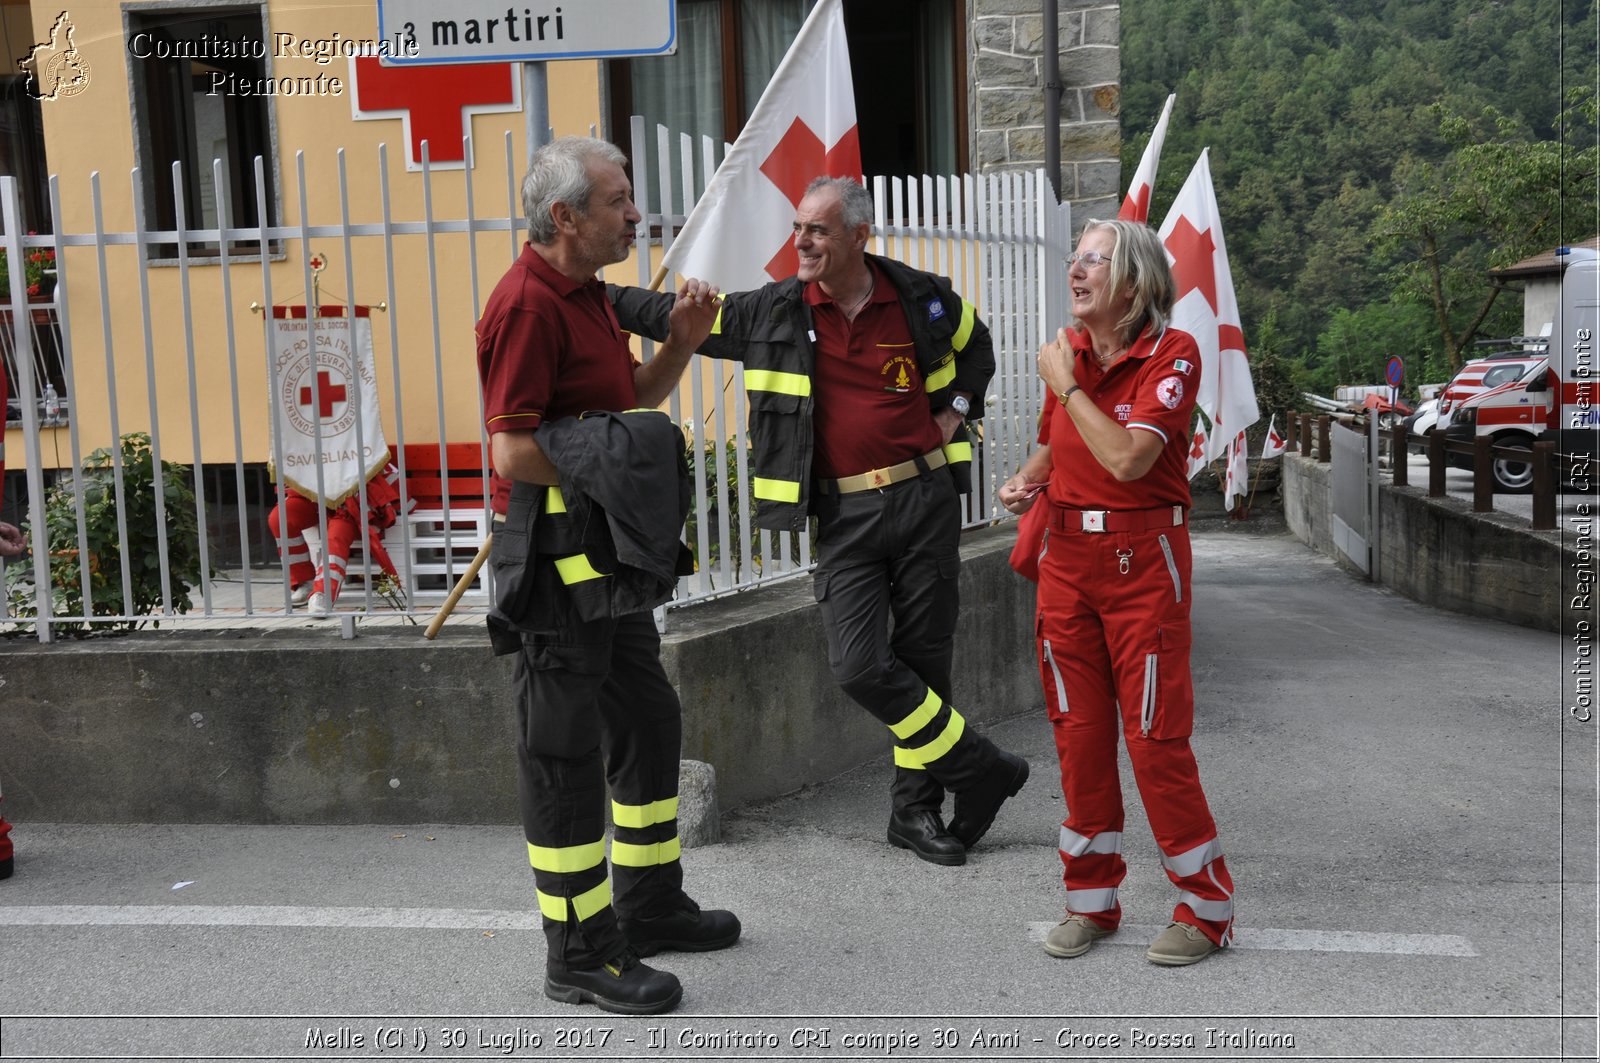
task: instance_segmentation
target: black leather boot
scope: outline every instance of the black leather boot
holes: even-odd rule
[[[668,1012],[678,1005],[682,995],[682,988],[677,976],[642,964],[630,949],[610,961],[595,968],[571,969],[552,963],[548,964],[545,991],[546,996],[559,1002],[575,1004],[592,1003],[606,1011],[623,1014],[642,1015]]]
[[[959,842],[968,849],[976,845],[991,826],[1001,805],[1020,790],[1027,780],[1030,768],[1027,761],[1019,756],[1002,750],[986,775],[974,786],[956,794],[950,831]]]
[[[619,918],[618,925],[631,947],[641,956],[651,956],[662,950],[670,950],[696,952],[717,950],[731,946],[739,939],[742,924],[733,913],[723,910],[704,910],[692,905],[659,917],[644,919]]]
[[[937,864],[951,866],[965,864],[966,849],[945,827],[938,813],[930,810],[892,811],[887,833],[888,841],[897,847],[911,850],[923,860]]]

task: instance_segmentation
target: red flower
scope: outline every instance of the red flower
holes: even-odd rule
[[[38,295],[40,292],[40,288],[39,284],[35,283],[29,285],[27,289],[27,294],[31,296]]]

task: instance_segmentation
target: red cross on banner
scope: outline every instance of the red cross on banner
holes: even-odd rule
[[[347,388],[341,383],[336,385],[327,371],[319,371],[317,375],[317,390],[320,400],[319,415],[326,420],[334,415],[335,403],[343,403],[347,397]],[[299,391],[299,399],[301,406],[309,412],[313,403],[313,389],[309,386],[302,386]]]
[[[421,169],[422,141],[428,141],[431,167],[460,168],[464,166],[463,138],[470,130],[470,117],[475,114],[521,111],[520,87],[511,63],[497,63],[394,67],[384,67],[376,56],[352,58],[352,116],[354,120],[401,119],[407,141],[408,169]]]
[[[793,206],[798,207],[810,182],[819,175],[860,177],[861,167],[857,126],[852,127],[829,149],[801,117],[796,117],[783,137],[761,165],[760,170],[779,190]],[[798,254],[791,240],[787,240],[765,267],[772,279],[783,279],[794,275],[798,269]]]

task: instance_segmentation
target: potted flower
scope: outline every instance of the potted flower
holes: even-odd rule
[[[47,298],[53,293],[56,282],[56,252],[49,248],[26,248],[23,258],[25,289],[30,301]],[[0,249],[0,302],[10,302],[9,256],[4,249]]]

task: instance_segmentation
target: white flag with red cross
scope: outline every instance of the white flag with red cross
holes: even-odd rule
[[[368,306],[324,306],[315,320],[308,320],[306,306],[273,306],[268,324],[269,351],[274,362],[275,391],[270,411],[273,442],[269,455],[269,468],[297,493],[328,507],[338,506],[385,466],[390,456],[381,420]],[[276,467],[281,446],[282,468]]]
[[[747,290],[792,276],[799,266],[791,235],[796,209],[808,184],[818,176],[862,178],[862,169],[848,47],[840,0],[821,0],[805,21],[732,148],[718,168],[663,260],[663,269],[703,279],[726,290]]]
[[[1286,440],[1275,430],[1275,414],[1269,422],[1266,438],[1264,442],[1262,456],[1263,460],[1280,455],[1286,450]]]
[[[1203,411],[1197,411],[1196,420],[1187,455],[1186,477],[1190,480],[1207,465],[1205,453],[1209,436],[1208,423]]]
[[[1147,222],[1161,152],[1176,94],[1170,94],[1167,99],[1133,178],[1130,182],[1126,196],[1117,216],[1119,220]]]
[[[1159,233],[1171,259],[1177,295],[1171,325],[1192,335],[1199,348],[1203,365],[1196,405],[1212,422],[1203,457],[1207,462],[1221,456],[1235,436],[1260,419],[1216,199],[1209,169],[1208,150],[1203,151],[1169,211]]]
[[[1240,431],[1227,448],[1228,456],[1224,488],[1224,508],[1226,512],[1232,512],[1235,506],[1235,500],[1247,495],[1249,487],[1247,452],[1247,443],[1244,431]]]

